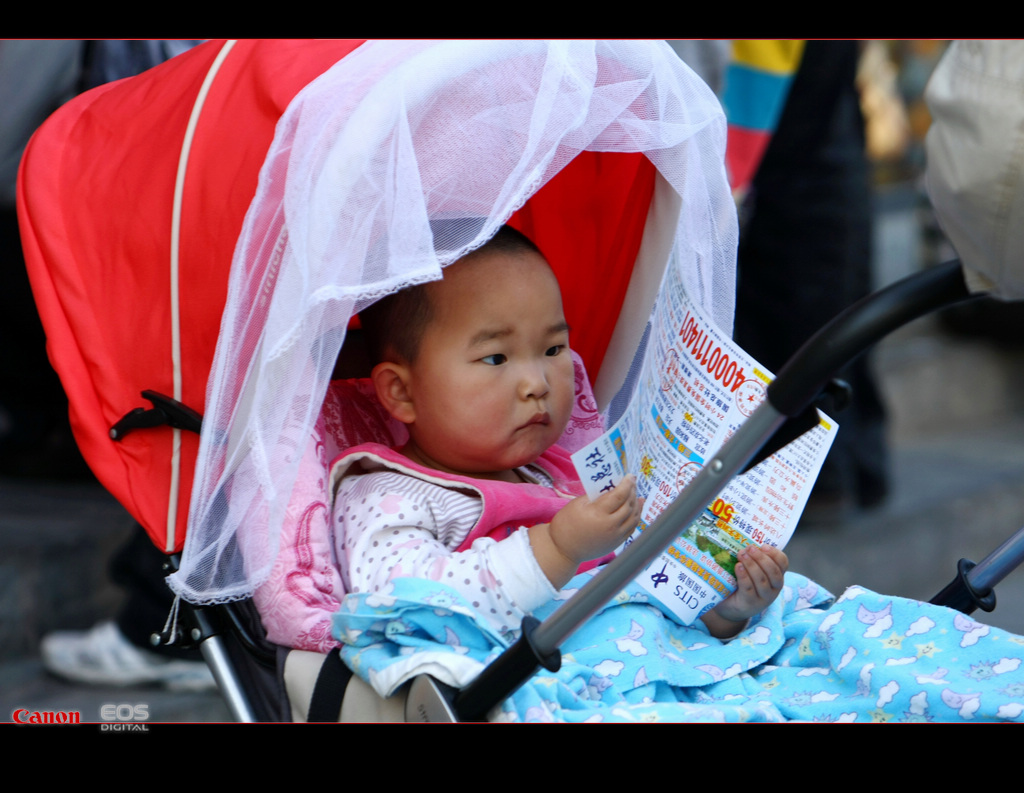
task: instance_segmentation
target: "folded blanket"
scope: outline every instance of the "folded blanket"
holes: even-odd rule
[[[922,602],[881,595],[854,586],[837,599],[809,579],[790,573],[781,597],[736,637],[726,642],[711,637],[701,624],[681,626],[636,586],[626,589],[563,644],[563,665],[556,674],[542,670],[491,714],[491,719],[514,721],[901,721],[1024,720],[1024,638],[977,622],[957,612]],[[385,697],[417,674],[428,673],[451,685],[463,686],[519,636],[495,634],[458,594],[444,585],[417,579],[396,579],[388,594],[348,595],[334,619],[334,635],[343,643],[342,656],[352,669]],[[535,613],[542,620],[588,579],[585,574],[575,577],[557,599]]]

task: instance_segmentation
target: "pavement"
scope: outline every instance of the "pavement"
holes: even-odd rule
[[[133,530],[133,518],[96,482],[67,484],[0,478],[0,721],[6,721],[17,707],[33,711],[77,711],[82,721],[101,722],[101,709],[106,705],[145,705],[149,722],[210,722],[231,721],[230,714],[218,692],[171,692],[151,687],[120,688],[80,686],[52,677],[44,671],[38,651],[40,637],[51,630],[87,629],[100,619],[113,617],[123,596],[109,580],[106,573],[111,555]]]
[[[952,578],[959,557],[979,560],[1024,524],[1024,352],[982,339],[950,336],[928,318],[885,339],[871,355],[890,413],[891,492],[884,503],[871,511],[850,509],[803,522],[787,549],[792,567],[838,593],[851,584],[920,599],[929,599]],[[42,711],[80,711],[82,720],[99,721],[103,705],[146,705],[149,721],[217,722],[231,719],[218,693],[172,693],[152,688],[88,688],[57,680],[44,672],[38,654],[39,638],[50,630],[84,628],[115,613],[121,595],[105,576],[110,555],[132,530],[132,518],[95,483],[65,484],[0,478],[0,721],[17,708]],[[1024,635],[1024,572],[1017,570],[997,588],[999,607],[991,614],[974,617]],[[900,240],[914,233],[892,213],[880,225],[885,251],[900,251]],[[885,283],[902,273],[890,269],[880,276]]]

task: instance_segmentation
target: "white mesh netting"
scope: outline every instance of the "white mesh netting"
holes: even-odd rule
[[[725,121],[715,96],[663,42],[367,42],[300,92],[280,120],[234,254],[227,302],[213,365],[181,569],[169,579],[174,590],[191,602],[206,603],[246,597],[266,579],[275,558],[282,520],[306,440],[317,417],[351,315],[386,293],[441,276],[441,268],[487,240],[531,195],[581,151],[644,152],[683,200],[674,248],[690,293],[727,331],[732,326],[736,220],[724,170]]]

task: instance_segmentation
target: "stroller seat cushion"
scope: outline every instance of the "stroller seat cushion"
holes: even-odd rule
[[[377,399],[371,380],[364,378],[332,382],[299,465],[299,475],[288,504],[279,546],[268,580],[254,592],[254,600],[270,641],[291,648],[326,653],[339,644],[331,635],[331,620],[346,592],[339,570],[330,518],[331,496],[329,492],[328,473],[330,461],[352,447],[372,442],[385,447],[399,447],[409,440],[405,425],[391,417]],[[558,445],[570,452],[583,447],[603,432],[603,424],[582,359],[573,351],[575,375],[575,400],[571,419]]]
[[[404,443],[408,436],[403,425],[390,417],[377,399],[372,382],[367,378],[332,381],[300,464],[300,472],[290,498],[278,553],[268,581],[254,592],[254,599],[270,641],[283,646],[323,653],[329,652],[338,643],[330,636],[330,617],[337,609],[344,594],[329,528],[329,506],[327,476],[329,462],[346,448],[366,442],[376,442],[389,445]]]

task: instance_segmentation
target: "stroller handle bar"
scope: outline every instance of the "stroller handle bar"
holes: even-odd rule
[[[767,390],[767,398],[680,494],[639,537],[545,621],[536,625],[524,623],[523,636],[454,697],[454,709],[461,720],[485,720],[487,713],[535,673],[539,665],[557,670],[558,646],[653,561],[704,510],[731,478],[739,472],[786,421],[814,408],[814,402],[835,374],[888,333],[927,314],[970,298],[958,259],[907,277],[855,303],[816,333],[784,366]]]

